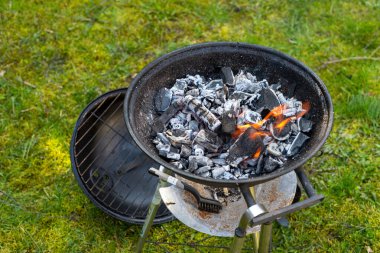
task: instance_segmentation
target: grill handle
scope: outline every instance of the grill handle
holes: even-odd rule
[[[149,171],[150,174],[157,176],[162,180],[176,186],[181,189],[185,189],[185,185],[179,180],[178,179],[163,172],[154,168],[150,168]]]
[[[300,182],[308,198],[300,202],[294,203],[290,205],[271,212],[269,212],[260,216],[253,218],[250,225],[253,226],[264,224],[273,221],[278,218],[297,211],[311,206],[316,204],[320,202],[324,199],[324,196],[316,193],[316,192],[305,173],[302,168],[297,168],[295,171]]]

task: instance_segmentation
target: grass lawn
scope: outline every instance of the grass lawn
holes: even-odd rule
[[[148,63],[159,56],[186,45],[209,41],[239,41],[269,46],[293,56],[312,68],[324,81],[332,96],[335,109],[335,121],[333,130],[320,155],[307,162],[306,169],[318,191],[327,197],[321,204],[290,216],[291,228],[274,227],[274,252],[380,252],[380,129],[380,4],[379,0],[330,1],[212,1],[115,1],[1,0],[0,5],[0,252],[131,252],[141,227],[120,222],[102,213],[87,199],[78,186],[71,171],[69,152],[69,142],[78,115],[90,101],[106,91],[127,86],[133,77]],[[178,222],[173,222],[160,226],[155,226],[152,235],[154,239],[184,227]],[[189,231],[175,235],[171,242],[184,242],[205,238],[202,234]],[[147,245],[148,252],[165,252],[160,246]],[[168,245],[168,249],[174,252],[190,251]],[[230,242],[212,238],[219,244]]]

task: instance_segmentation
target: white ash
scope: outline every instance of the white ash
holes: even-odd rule
[[[184,78],[176,80],[172,87],[163,88],[156,93],[154,104],[159,115],[156,124],[152,127],[156,135],[153,141],[159,154],[179,169],[204,177],[228,180],[246,179],[275,171],[283,166],[288,159],[297,154],[309,137],[305,134],[311,131],[313,122],[303,117],[303,102],[298,100],[293,97],[289,98],[282,93],[280,83],[270,85],[267,80],[257,80],[256,76],[251,73],[241,70],[235,75],[230,67],[222,67],[219,78],[209,79],[199,75],[188,75]],[[255,138],[237,138],[248,130],[250,136],[255,134]],[[280,113],[271,113],[280,107]]]

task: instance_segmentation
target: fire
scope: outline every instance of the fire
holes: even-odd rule
[[[279,130],[280,133],[284,128],[292,119],[293,118],[287,118],[283,120],[280,119],[279,124],[278,122],[275,126],[275,128]]]
[[[252,156],[253,159],[258,159],[260,157],[261,151],[261,149],[260,146]]]
[[[286,118],[283,114],[283,112],[286,108],[286,104],[282,104],[274,108],[261,120],[255,123],[251,123],[243,125],[240,125],[236,126],[236,130],[232,135],[233,138],[237,138],[249,128],[252,127],[259,131],[261,131],[262,126],[269,120],[269,119],[274,118],[276,123],[275,128],[276,128],[281,131],[290,121],[295,120],[301,117],[307,113],[309,111],[310,107],[310,103],[308,102],[303,102],[302,105],[302,111],[298,113],[294,116]]]

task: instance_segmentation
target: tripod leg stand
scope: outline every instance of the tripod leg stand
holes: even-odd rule
[[[138,253],[142,252],[143,247],[147,237],[152,225],[158,209],[161,203],[161,196],[159,190],[162,187],[164,187],[168,184],[160,179],[157,185],[157,187],[150,206],[149,209],[148,213],[145,220],[143,227],[139,236],[139,239],[136,247],[135,252]]]

